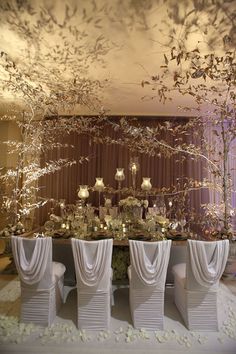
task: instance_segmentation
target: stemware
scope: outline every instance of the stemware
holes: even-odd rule
[[[184,232],[184,227],[186,224],[186,218],[184,217],[182,217],[179,222],[179,223],[181,227],[181,232]]]

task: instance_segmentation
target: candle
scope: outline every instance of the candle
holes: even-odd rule
[[[132,173],[136,173],[137,169],[137,167],[135,163],[133,163],[131,168],[132,172]]]

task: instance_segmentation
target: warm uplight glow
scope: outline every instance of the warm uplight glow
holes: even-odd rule
[[[86,185],[80,185],[79,188],[80,188],[78,193],[78,197],[82,199],[85,199],[89,197],[89,195],[88,186]]]
[[[145,191],[150,191],[151,187],[152,189],[151,181],[150,183],[151,178],[147,177],[143,177],[143,181],[141,185],[141,189]]]
[[[96,177],[96,181],[94,186],[94,190],[99,191],[97,192],[102,192],[104,190],[105,186],[103,180],[104,179],[100,177]]]
[[[115,176],[115,180],[119,181],[123,181],[125,178],[124,172],[124,168],[117,168]]]

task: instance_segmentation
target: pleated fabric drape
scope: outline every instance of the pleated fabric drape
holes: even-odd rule
[[[208,287],[216,283],[221,277],[225,268],[228,257],[229,247],[229,240],[223,240],[219,241],[211,242],[211,246],[213,247],[213,250],[208,258],[207,252],[206,243],[195,240],[188,240],[188,245],[190,254],[191,268],[193,273],[196,280],[201,286]],[[209,253],[212,250],[208,250]]]
[[[170,248],[171,240],[169,240],[152,243],[152,247],[155,248],[155,253],[151,260],[146,253],[145,248],[145,242],[141,242],[137,241],[129,240],[130,251],[131,263],[143,284],[149,286],[157,285],[167,268],[169,260]]]
[[[75,240],[77,239],[72,238],[72,249],[75,263],[75,267],[77,275],[77,279],[80,279],[81,283],[89,287],[93,287],[98,285],[101,279],[109,270],[110,265],[108,261],[107,255],[111,254],[113,245],[112,239],[107,240],[93,241]],[[92,257],[91,253],[91,247],[96,248]]]
[[[46,269],[48,265],[48,261],[50,253],[52,253],[52,239],[50,238],[42,239],[44,238],[37,238],[32,241],[36,243],[35,244],[34,249],[31,258],[27,259],[25,252],[25,249],[23,244],[24,240],[23,238],[16,236],[12,236],[11,241],[16,267],[19,274],[21,280],[25,283],[30,285],[38,283],[41,280],[45,273]]]

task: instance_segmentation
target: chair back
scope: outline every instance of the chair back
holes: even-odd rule
[[[143,241],[129,240],[130,251],[131,273],[131,278],[132,286],[137,288],[141,288],[157,286],[163,289],[165,285],[166,276],[170,253],[171,244],[171,240],[167,240],[154,242],[147,242]]]
[[[229,240],[210,241],[188,240],[187,247],[186,279],[186,288],[189,290],[206,290],[206,288],[217,289],[221,277],[225,268],[228,257],[229,247]]]
[[[31,239],[18,236],[12,236],[11,240],[13,255],[15,263],[20,279],[24,286],[28,286],[35,287],[41,289],[46,289],[51,287],[52,283],[52,240],[50,237],[40,238],[35,238]]]
[[[80,240],[72,238],[72,248],[75,266],[76,275],[77,283],[78,288],[90,288],[91,291],[96,290],[105,290],[109,288],[111,279],[111,267],[113,244],[113,240],[111,239],[102,240],[94,241],[88,241]]]

